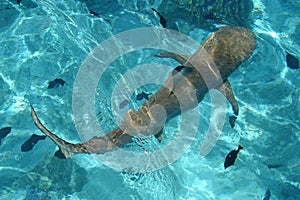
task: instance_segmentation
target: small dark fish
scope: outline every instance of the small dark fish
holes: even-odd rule
[[[267,189],[264,195],[263,200],[270,200],[271,194],[270,190],[268,189]]]
[[[149,99],[149,95],[153,94],[152,93],[148,93],[142,92],[143,93],[139,93],[136,97],[137,100],[141,100],[144,99],[148,100]]]
[[[100,17],[99,13],[96,12],[88,8],[90,14],[97,17]]]
[[[226,157],[224,164],[225,169],[230,166],[233,165],[237,157],[237,155],[242,148],[243,150],[243,148],[240,144],[238,147],[238,150],[232,150]]]
[[[17,3],[19,6],[22,0],[17,0]]]
[[[0,146],[1,144],[1,140],[7,136],[11,131],[11,127],[3,127],[5,128],[1,128],[0,131]]]
[[[46,136],[42,136],[34,134],[27,140],[27,141],[22,144],[21,149],[22,152],[26,152],[32,150],[35,145],[36,145],[39,140],[43,140],[47,137]]]
[[[209,19],[214,20],[215,18],[214,14],[215,13],[211,12],[209,13],[208,13],[204,15],[204,19]]]
[[[275,165],[270,164],[266,164],[269,169],[275,168],[279,168],[283,166],[280,164],[273,164]]]
[[[299,67],[299,60],[294,56],[288,53],[287,52],[286,58],[287,66],[292,69],[298,69]]]
[[[160,18],[160,24],[164,27],[162,28],[166,28],[166,25],[167,21],[165,19],[156,9],[152,8],[151,8],[153,11],[157,13],[157,14]]]
[[[50,82],[48,86],[48,89],[55,88],[59,87],[60,85],[63,86],[65,82],[65,81],[59,78],[60,79],[56,79]]]

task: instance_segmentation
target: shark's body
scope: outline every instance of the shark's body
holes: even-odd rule
[[[70,157],[73,153],[92,153],[99,154],[114,150],[125,145],[130,142],[132,137],[139,132],[144,132],[147,130],[148,134],[155,135],[161,139],[161,131],[165,122],[181,113],[194,108],[204,97],[211,88],[217,89],[224,94],[231,104],[235,115],[238,115],[238,106],[233,94],[231,87],[227,79],[232,72],[245,60],[249,58],[256,46],[255,36],[250,30],[240,27],[227,26],[221,28],[210,36],[196,52],[191,56],[182,55],[171,53],[162,53],[157,56],[172,58],[176,60],[183,66],[189,68],[188,72],[182,72],[171,75],[167,80],[165,86],[155,93],[138,111],[130,110],[126,115],[123,122],[119,127],[104,135],[93,138],[85,142],[78,144],[72,144],[63,140],[43,126],[39,120],[33,108],[31,114],[34,121],[38,128],[58,145],[62,154],[66,157]],[[203,50],[205,50],[219,71],[221,82],[216,81],[208,86],[206,81],[200,74],[204,75],[211,73],[210,64],[203,62]],[[162,116],[159,111],[154,110],[155,105],[159,105],[163,107],[167,117]],[[179,104],[178,97],[182,97]],[[197,98],[190,98],[195,95]]]

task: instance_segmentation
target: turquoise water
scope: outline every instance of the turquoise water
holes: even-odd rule
[[[215,6],[209,1],[136,1],[84,1],[66,0],[62,1],[46,0],[23,0],[19,7],[14,1],[2,0],[0,4],[0,127],[12,126],[12,132],[3,139],[0,148],[0,199],[169,199],[262,199],[267,189],[271,191],[271,199],[299,199],[300,193],[300,94],[300,70],[293,70],[287,67],[285,59],[286,51],[300,58],[300,2],[295,0],[283,1],[254,0],[252,10],[245,0],[240,12],[229,14],[222,13],[223,21],[218,16],[194,17],[201,15],[195,8],[206,3]],[[199,147],[209,123],[210,109],[210,100],[207,96],[199,106],[201,122],[191,148],[177,160],[162,169],[146,173],[127,173],[114,170],[100,162],[91,155],[76,155],[70,159],[61,160],[53,156],[57,148],[50,139],[42,140],[29,152],[21,152],[20,146],[34,133],[41,134],[30,118],[30,105],[34,106],[41,119],[49,129],[70,142],[80,142],[72,114],[72,99],[73,85],[81,65],[90,52],[101,42],[118,33],[136,28],[149,27],[159,27],[159,20],[150,7],[158,8],[166,18],[169,27],[189,36],[201,43],[220,24],[243,25],[253,30],[257,37],[257,47],[252,57],[241,65],[229,78],[240,107],[240,112],[234,129],[225,121],[222,133],[212,151],[204,158],[199,158]],[[160,50],[154,49],[145,49],[141,51],[135,51],[118,59],[105,71],[98,84],[95,107],[97,116],[104,133],[111,131],[116,125],[112,108],[119,100],[112,93],[118,81],[126,73],[138,65],[159,63],[173,67],[178,65],[175,61],[154,57]],[[159,148],[170,141],[174,136],[179,119],[175,118],[167,124],[161,145],[154,139],[138,139],[124,148],[129,151],[141,151]],[[239,143],[244,147],[239,154],[234,166],[224,170],[223,164],[227,153],[236,148]],[[134,100],[135,94],[142,91],[155,92],[160,86],[153,84],[139,87],[131,97],[130,106],[137,108],[142,103]],[[47,89],[48,83],[56,78],[61,78],[66,81],[64,86],[53,89]],[[229,10],[233,4],[225,3],[219,10]],[[89,14],[88,8],[98,13],[100,17]],[[227,118],[231,111],[228,104]],[[250,14],[245,20],[243,15]],[[157,71],[150,75],[156,75]]]

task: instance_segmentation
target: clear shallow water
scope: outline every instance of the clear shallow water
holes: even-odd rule
[[[40,133],[31,121],[29,105],[34,105],[43,122],[54,132],[71,142],[79,142],[72,116],[72,96],[73,84],[81,64],[91,50],[100,43],[114,34],[134,28],[149,26],[159,26],[158,19],[149,8],[160,6],[160,1],[142,3],[121,1],[115,3],[88,1],[23,1],[21,7],[4,0],[0,4],[1,23],[0,108],[1,127],[12,126],[12,131],[2,142],[0,149],[0,199],[262,199],[267,188],[271,190],[271,199],[298,199],[300,194],[299,163],[300,122],[299,71],[287,68],[285,61],[286,50],[299,58],[299,14],[300,6],[297,1],[255,1],[250,28],[257,34],[257,48],[252,58],[245,62],[229,78],[240,107],[240,114],[235,128],[231,129],[228,123],[225,123],[221,136],[211,152],[204,158],[200,159],[198,155],[200,142],[209,122],[210,111],[209,96],[200,104],[201,122],[196,139],[189,150],[180,159],[161,170],[144,174],[121,173],[105,166],[89,155],[76,155],[72,159],[62,160],[53,157],[56,147],[49,139],[39,142],[32,151],[25,153],[21,152],[20,147],[33,133]],[[159,59],[153,56],[158,50],[146,50],[126,55],[113,63],[107,70],[99,82],[96,108],[100,123],[104,132],[110,131],[115,125],[110,105],[117,101],[111,95],[115,85],[125,72],[139,64],[148,63],[161,63],[174,67],[177,63],[166,59]],[[186,14],[172,13],[168,15],[170,26],[176,26],[178,30],[192,37],[200,43],[210,34],[210,25],[203,25],[192,18],[185,20]],[[177,127],[178,119],[173,119],[168,123],[164,137],[163,143],[159,144],[154,140],[138,141],[127,146],[127,150],[144,151],[138,144],[150,150],[166,143],[171,140]],[[234,166],[224,170],[223,165],[226,154],[237,147],[239,143],[245,147],[240,153]],[[64,86],[51,90],[47,90],[48,82],[56,78],[62,78],[67,82]],[[137,90],[154,92],[159,86],[149,85]],[[87,6],[100,14],[103,18],[98,18],[88,14]],[[281,165],[276,168],[268,168],[268,165]],[[141,105],[133,101],[133,108]],[[177,3],[187,8],[188,3]],[[232,19],[232,24],[239,23]],[[172,6],[166,7],[171,10]]]

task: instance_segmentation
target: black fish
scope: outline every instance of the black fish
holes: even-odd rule
[[[279,168],[283,166],[280,164],[266,164],[269,169],[275,168]]]
[[[19,6],[22,0],[17,0],[17,3]]]
[[[299,67],[299,60],[294,56],[288,53],[287,52],[286,58],[287,66],[292,69],[298,69]]]
[[[96,16],[96,17],[100,17],[100,15],[96,12],[88,8],[90,14]]]
[[[233,165],[237,157],[237,155],[242,148],[243,150],[243,148],[240,144],[238,147],[238,150],[232,150],[226,157],[224,164],[225,169],[230,166]]]
[[[27,140],[27,141],[22,144],[21,149],[22,152],[26,152],[32,150],[35,145],[36,145],[39,140],[43,140],[47,137],[46,136],[42,136],[34,134]]]
[[[1,140],[7,136],[11,131],[11,127],[5,127],[1,129],[0,130],[0,146],[1,144]]]
[[[50,82],[48,86],[48,89],[55,88],[59,87],[60,85],[63,86],[65,82],[65,81],[59,78],[60,79],[56,79]]]
[[[271,194],[270,190],[268,189],[267,189],[264,195],[264,196],[263,200],[270,200]]]
[[[160,18],[160,24],[164,27],[162,28],[166,28],[166,25],[167,21],[165,19],[156,9],[152,8],[151,8],[153,11],[157,13]]]
[[[148,93],[142,92],[143,93],[139,93],[136,97],[137,100],[142,100],[143,98],[147,100],[149,99],[149,95],[153,94],[152,93]]]
[[[209,12],[211,13],[208,13],[204,15],[204,19],[209,19],[213,20],[217,17],[215,17],[213,12]]]

